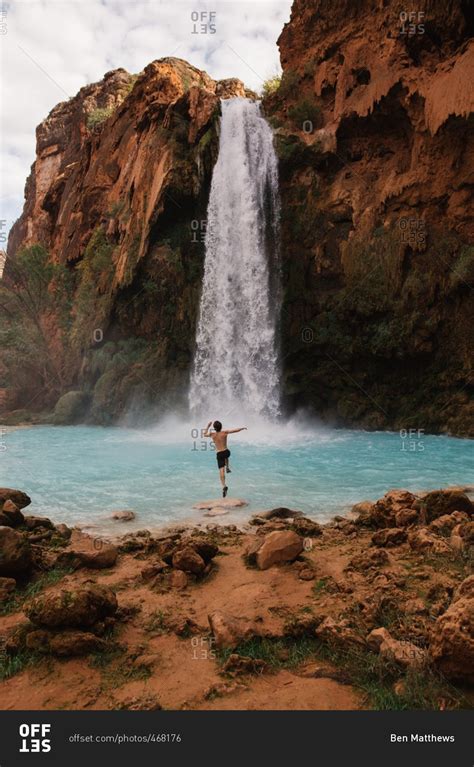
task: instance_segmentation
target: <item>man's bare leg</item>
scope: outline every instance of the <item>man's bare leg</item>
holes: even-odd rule
[[[223,497],[226,497],[227,491],[227,487],[225,483],[225,467],[223,467],[219,469],[220,479],[223,489]]]
[[[225,464],[226,462],[226,471],[227,473],[231,473],[231,470],[229,464],[229,460],[227,457]]]

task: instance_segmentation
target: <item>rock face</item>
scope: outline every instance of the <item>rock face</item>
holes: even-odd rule
[[[37,157],[26,185],[24,211],[10,233],[5,279],[11,279],[21,249],[41,247],[47,251],[47,258],[58,266],[55,280],[62,283],[55,305],[47,307],[42,318],[49,344],[47,357],[52,370],[50,391],[36,391],[38,407],[55,407],[54,419],[59,423],[88,419],[106,424],[125,410],[135,396],[152,406],[170,408],[165,395],[179,399],[187,380],[192,353],[202,271],[206,210],[212,169],[217,153],[216,120],[222,99],[246,93],[240,80],[213,81],[206,73],[177,58],[164,58],[151,63],[137,76],[120,69],[106,73],[102,81],[83,87],[73,99],[57,105],[37,129]],[[6,409],[20,408],[32,394],[35,384],[11,375],[6,392]],[[64,331],[65,311],[59,295],[66,290],[72,309],[67,318],[71,330]],[[60,387],[52,383],[60,375]],[[32,250],[33,261],[40,253]]]
[[[447,4],[419,1],[416,28],[410,32],[400,19],[401,5],[347,0],[294,0],[290,18],[278,41],[284,75],[279,89],[264,100],[265,110],[277,131],[282,193],[282,250],[285,291],[283,327],[287,399],[292,405],[310,405],[333,420],[376,428],[408,429],[422,423],[424,431],[446,431],[473,436],[474,406],[469,391],[473,322],[470,287],[474,276],[472,201],[473,143],[472,116],[474,97],[470,84],[474,67],[471,10],[460,0]],[[414,449],[422,438],[405,433],[400,448]]]
[[[32,558],[30,545],[23,534],[6,526],[0,526],[0,576],[14,576],[21,575],[27,571],[31,566]]]

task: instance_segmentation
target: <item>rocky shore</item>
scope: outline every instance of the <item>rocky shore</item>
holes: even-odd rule
[[[0,689],[2,709],[343,709],[464,708],[472,705],[474,676],[474,577],[471,573],[474,544],[474,507],[467,488],[445,489],[418,495],[395,489],[376,502],[357,503],[349,516],[321,525],[294,510],[279,507],[254,516],[246,526],[208,524],[203,527],[181,527],[160,532],[136,531],[111,542],[27,513],[31,498],[19,490],[3,488],[0,492]]]

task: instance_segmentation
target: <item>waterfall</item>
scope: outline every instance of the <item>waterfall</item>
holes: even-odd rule
[[[271,128],[261,114],[259,103],[245,98],[221,100],[222,111],[218,158],[214,168],[208,206],[204,273],[189,398],[192,414],[224,419],[230,412],[262,416],[273,419],[279,415],[280,372],[278,358],[277,326],[280,301],[278,244],[279,224],[278,171]]]

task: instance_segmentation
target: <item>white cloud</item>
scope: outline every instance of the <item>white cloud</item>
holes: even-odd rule
[[[120,67],[137,73],[153,60],[166,56],[175,55],[206,71],[214,78],[239,77],[251,88],[259,90],[263,80],[278,71],[279,59],[276,41],[290,13],[291,0],[255,0],[237,3],[232,0],[157,0],[128,2],[124,0],[91,0],[87,2],[72,0],[19,0],[8,6],[6,20],[7,34],[0,37],[3,73],[0,88],[2,110],[0,172],[2,178],[0,216],[10,226],[22,210],[24,184],[35,155],[35,127],[58,102],[74,95],[85,84],[100,80],[106,71]],[[200,25],[215,24],[216,33],[204,32]],[[204,14],[198,20],[192,14]],[[204,15],[216,13],[214,18]]]

